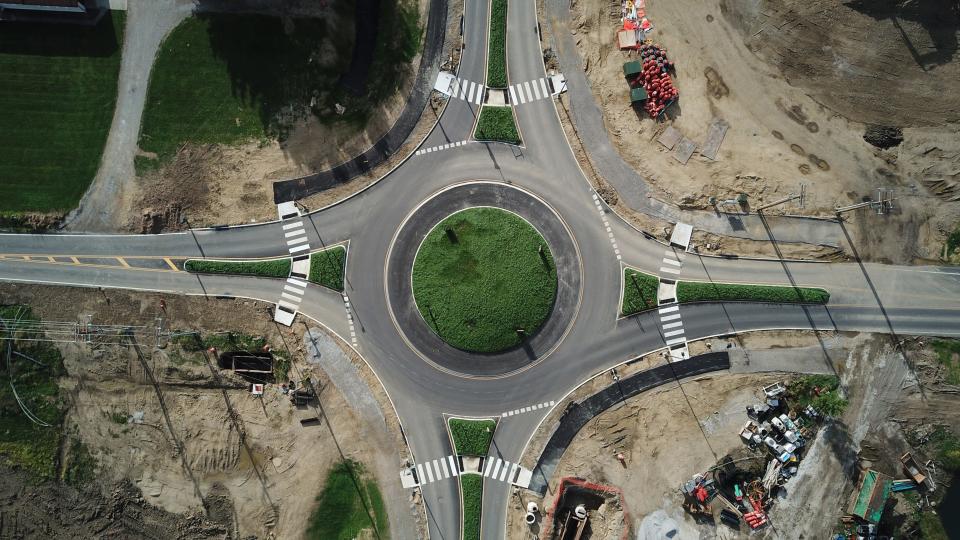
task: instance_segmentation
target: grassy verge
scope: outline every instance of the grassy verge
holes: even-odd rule
[[[62,424],[66,411],[66,407],[55,380],[65,373],[62,358],[57,348],[51,343],[26,340],[35,336],[14,332],[12,350],[28,356],[44,365],[38,364],[14,355],[10,369],[0,370],[0,459],[14,466],[28,470],[40,480],[57,480],[58,457],[62,436]],[[12,319],[19,315],[22,321],[36,321],[40,320],[21,306],[1,306],[0,317]],[[34,423],[22,412],[11,385],[15,388],[21,400],[34,415],[52,427],[41,426]],[[7,341],[0,341],[5,357]],[[0,329],[0,336],[9,337],[8,333]]]
[[[0,36],[0,178],[0,214],[13,215],[28,212],[65,212],[75,207],[96,174],[112,120],[116,100],[125,13],[114,10],[92,29],[80,26],[18,23],[4,24]]]
[[[206,144],[210,143],[233,144],[257,140],[284,139],[299,120],[312,115],[325,124],[336,125],[344,133],[361,130],[381,104],[393,96],[414,73],[410,64],[420,50],[422,32],[417,3],[410,0],[385,0],[379,3],[379,29],[376,44],[363,44],[374,48],[365,87],[348,90],[340,81],[349,70],[355,45],[354,26],[355,12],[353,2],[334,2],[324,18],[281,18],[262,15],[205,13],[184,20],[163,41],[152,71],[139,144],[142,150],[156,153],[162,165],[185,143]],[[150,170],[147,158],[138,160],[138,171]],[[337,105],[344,107],[342,114],[337,114]]]
[[[772,286],[737,284],[695,282],[677,282],[677,300],[682,303],[704,301],[742,301],[784,303],[805,303],[824,304],[829,301],[830,295],[826,290],[817,288],[796,288],[788,286]]]
[[[193,259],[186,261],[185,268],[188,272],[214,274],[240,275],[277,278],[285,278],[289,276],[292,261],[288,258],[257,261],[224,261]]]
[[[455,451],[458,455],[481,456],[486,456],[489,450],[496,424],[494,420],[468,420],[452,418],[448,422],[455,447]]]
[[[462,536],[463,540],[480,540],[481,527],[483,477],[477,474],[465,474],[460,476],[463,507],[463,521]]]
[[[839,390],[839,378],[831,375],[809,375],[791,382],[788,387],[791,398],[796,405],[801,408],[811,405],[822,414],[829,417],[836,417],[840,416],[848,404],[847,400],[842,397]]]
[[[960,340],[938,340],[933,342],[932,347],[937,354],[938,360],[946,369],[945,379],[948,384],[956,385],[960,385]]]
[[[346,258],[346,249],[342,246],[337,246],[318,252],[310,254],[310,269],[307,280],[340,292],[344,291],[344,273]]]
[[[484,353],[498,352],[518,345],[540,327],[550,314],[557,291],[557,276],[554,261],[543,238],[529,223],[512,213],[492,208],[472,208],[452,215],[440,223],[427,235],[416,256],[412,279],[414,297],[423,319],[446,342],[459,349]]]
[[[269,342],[262,336],[254,336],[237,332],[219,332],[198,335],[192,333],[179,335],[172,340],[187,356],[182,356],[176,351],[170,351],[170,358],[173,363],[180,365],[187,363],[198,365],[204,365],[207,361],[203,355],[197,353],[214,348],[220,353],[244,351],[257,352],[262,351]],[[272,352],[274,359],[273,368],[275,381],[287,381],[290,366],[289,355],[284,351],[273,348]],[[126,421],[125,414],[121,418]]]
[[[513,144],[520,144],[521,140],[516,126],[511,107],[501,106],[483,106],[480,115],[475,133],[475,139],[483,141],[498,141]]]
[[[625,316],[637,313],[657,306],[657,293],[659,285],[659,278],[630,268],[624,268],[624,286],[621,313]]]
[[[508,0],[492,0],[491,9],[487,64],[487,86],[494,88],[506,88],[508,84],[506,61],[506,33]]]
[[[376,482],[367,475],[360,464],[349,460],[338,463],[328,474],[323,490],[316,500],[317,505],[310,517],[305,538],[320,540],[352,540],[356,538],[389,538],[387,515],[382,497]],[[361,533],[375,528],[376,534]]]
[[[936,456],[942,467],[947,470],[955,473],[960,472],[960,438],[954,434],[946,427],[941,425],[936,428],[930,436],[930,441],[934,446],[936,450]]]

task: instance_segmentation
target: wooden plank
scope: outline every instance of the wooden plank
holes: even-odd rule
[[[669,150],[673,150],[676,145],[683,137],[682,133],[672,126],[668,126],[657,140],[662,145]]]
[[[729,125],[724,119],[714,118],[711,123],[700,150],[700,154],[712,160],[716,160],[719,149]]]
[[[687,137],[683,137],[683,139],[678,143],[674,152],[674,158],[682,164],[686,164],[696,149],[697,143]]]

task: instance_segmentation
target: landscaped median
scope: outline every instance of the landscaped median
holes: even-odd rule
[[[186,271],[195,273],[248,276],[285,279],[290,276],[292,265],[292,259],[288,257],[271,259],[243,260],[188,259],[183,266]],[[310,253],[310,269],[308,277],[308,281],[312,282],[339,292],[343,291],[346,251],[345,247],[340,245]]]
[[[483,419],[473,420],[457,418],[449,418],[448,427],[456,454],[460,456],[475,457],[482,457],[487,455],[497,423],[491,419]],[[463,540],[480,540],[481,527],[483,476],[476,472],[469,472],[465,471],[459,475],[462,504],[462,527],[461,531]]]
[[[474,136],[479,141],[495,141],[518,145],[522,142],[514,119],[512,107],[495,105],[484,105],[481,110]]]
[[[491,4],[487,67],[488,71],[486,85],[492,88],[506,88],[508,84],[506,62],[506,33],[508,0],[492,0]]]
[[[826,304],[830,298],[830,292],[820,288],[705,282],[677,281],[676,298],[678,303],[707,302],[744,302]],[[631,268],[624,268],[621,313],[624,317],[655,308],[658,304],[659,278]]]

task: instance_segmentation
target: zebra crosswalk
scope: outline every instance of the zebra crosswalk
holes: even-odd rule
[[[540,78],[532,81],[528,81],[512,85],[508,89],[510,97],[510,103],[513,105],[520,105],[551,97],[552,93],[550,88],[552,84],[545,78]]]
[[[465,79],[453,78],[449,90],[448,95],[453,98],[459,99],[479,106],[483,101],[486,90],[486,86],[482,83],[477,83]]]
[[[463,457],[453,455],[449,455],[444,457],[418,463],[403,470],[400,474],[403,487],[412,488],[457,477],[463,474],[478,474],[496,481],[506,482],[523,487],[528,487],[533,472],[515,463],[492,456],[476,459],[476,468],[465,470]]]

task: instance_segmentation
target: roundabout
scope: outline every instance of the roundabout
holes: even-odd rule
[[[537,332],[552,310],[557,288],[556,269],[550,250],[542,236],[525,220],[507,211],[488,207],[479,207],[464,210],[451,215],[434,227],[419,248],[412,271],[413,292],[420,315],[439,337],[452,346],[468,352],[495,353],[521,345],[525,339]]]
[[[559,345],[573,321],[578,307],[581,270],[576,244],[564,223],[544,201],[524,190],[501,183],[475,182],[451,186],[425,201],[407,217],[390,246],[386,279],[388,301],[394,322],[407,343],[421,358],[439,370],[464,377],[493,378],[519,372],[543,360]]]

